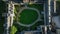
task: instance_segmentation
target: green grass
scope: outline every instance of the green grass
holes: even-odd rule
[[[56,7],[57,15],[60,15],[60,1],[56,1]]]
[[[28,3],[28,7],[36,8],[37,9],[41,11],[43,11],[43,4],[33,4],[29,5]]]
[[[60,0],[56,0],[59,1],[60,1]]]
[[[13,27],[12,25],[10,34],[15,34],[17,31],[17,29],[14,25]]]
[[[22,23],[26,24],[27,23],[27,24],[31,24],[32,23],[32,21],[34,21],[38,15],[36,15],[37,13],[36,12],[33,12],[33,11],[31,12],[31,10],[30,9],[29,10],[23,10],[19,17],[20,20],[19,21],[22,22]],[[30,7],[30,8],[35,8],[39,10],[39,12],[43,11],[43,5],[39,5],[39,4],[32,4],[32,5],[28,5],[28,7]],[[43,25],[44,24],[44,21],[39,21],[32,26],[30,27],[31,30],[36,30],[36,27],[40,25]],[[28,27],[20,26],[18,24],[14,23],[14,26],[16,26],[17,29],[17,31],[23,31],[23,30],[28,30]],[[17,15],[17,12],[16,12],[18,8],[17,7],[15,12],[16,14],[15,15]],[[42,15],[40,15],[41,16],[41,19],[45,20],[44,19]],[[34,20],[32,20],[31,22],[29,22],[30,21],[30,19],[34,19]],[[27,18],[27,16],[30,16]],[[23,23],[22,21],[24,21]],[[33,17],[35,17],[33,18]],[[23,20],[21,21],[21,20]],[[18,7],[18,6],[17,6]],[[34,14],[33,14],[34,13]],[[33,15],[33,16],[32,15]],[[27,21],[27,22],[26,21]],[[26,22],[26,23],[25,22]]]
[[[20,15],[19,20],[22,24],[31,24],[38,18],[38,14],[35,10],[29,9],[24,9]]]

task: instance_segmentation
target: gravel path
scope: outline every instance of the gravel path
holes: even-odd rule
[[[23,9],[22,7],[18,14],[19,14],[23,11],[22,10],[26,9],[30,9],[34,10],[38,13],[38,17],[36,21],[31,24],[28,25],[20,23],[21,22],[17,22],[19,25],[29,27],[33,25],[39,21],[40,19],[40,14],[38,10],[34,8],[27,7],[23,7]]]

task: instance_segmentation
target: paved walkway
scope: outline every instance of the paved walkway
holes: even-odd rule
[[[26,7],[25,7],[21,8],[21,10],[19,11],[19,15],[24,9],[30,9],[34,10],[38,13],[38,17],[36,21],[31,24],[28,25],[24,24],[18,22],[19,25],[29,27],[33,25],[39,21],[40,19],[40,14],[39,10],[38,10],[34,8]]]
[[[52,20],[56,25],[56,26],[60,28],[60,16],[54,16],[52,19]]]

